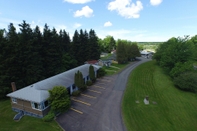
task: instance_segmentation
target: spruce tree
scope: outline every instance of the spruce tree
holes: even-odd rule
[[[8,93],[10,88],[9,89],[9,84],[7,82],[9,81],[7,71],[8,70],[6,66],[7,66],[5,62],[6,62],[7,56],[9,53],[10,52],[6,52],[9,50],[4,50],[7,48],[8,44],[8,42],[4,36],[5,32],[6,34],[5,30],[0,30],[0,62],[1,60],[0,69],[0,99],[5,97],[7,93]]]
[[[73,55],[75,60],[77,61],[77,65],[81,65],[82,64],[80,60],[80,56],[79,52],[80,48],[80,43],[79,34],[77,30],[76,29],[73,37],[72,45],[71,43],[72,53],[71,54]]]
[[[22,84],[21,75],[21,64],[20,66],[21,60],[19,58],[20,52],[21,54],[21,49],[20,47],[18,33],[17,35],[16,29],[12,23],[10,23],[8,27],[8,31],[6,35],[6,37],[7,41],[5,47],[1,50],[3,50],[3,57],[4,57],[3,61],[0,62],[4,63],[2,65],[4,66],[4,70],[1,71],[4,71],[4,81],[5,85],[3,84],[5,87],[9,87],[10,89],[10,84],[12,81],[16,82],[16,83],[18,87],[19,88],[23,86]]]
[[[33,42],[32,56],[33,58],[31,62],[33,63],[33,68],[31,72],[34,73],[34,77],[35,76],[33,81],[35,82],[41,80],[45,78],[42,73],[44,73],[41,71],[45,70],[43,68],[43,64],[42,51],[43,47],[42,34],[38,26],[37,25],[33,31],[33,38],[32,42]]]
[[[91,29],[89,32],[89,43],[90,49],[89,50],[90,54],[90,58],[88,59],[93,60],[98,60],[100,57],[100,52],[101,54],[98,42],[98,37],[96,35],[95,31]]]
[[[91,81],[94,82],[96,81],[95,73],[94,68],[91,64],[89,67],[89,76]]]

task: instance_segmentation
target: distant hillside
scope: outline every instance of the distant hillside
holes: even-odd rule
[[[139,44],[149,45],[162,44],[164,42],[136,42]]]
[[[157,46],[161,44],[164,42],[138,42],[138,46],[140,50],[145,50],[143,49],[149,50],[155,52],[155,50],[159,47]]]

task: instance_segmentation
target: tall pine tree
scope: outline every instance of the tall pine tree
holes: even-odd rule
[[[88,59],[93,60],[98,60],[100,57],[100,50],[98,42],[98,37],[96,35],[95,31],[91,29],[89,32],[89,47],[90,45],[89,50],[90,58]]]

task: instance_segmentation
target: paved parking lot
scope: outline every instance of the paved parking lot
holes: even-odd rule
[[[97,79],[96,83],[88,88],[87,91],[83,92],[79,97],[72,97],[71,100],[72,101],[71,108],[69,111],[57,117],[57,122],[61,125],[64,130],[69,131],[96,131],[96,130],[100,131],[104,128],[106,128],[106,131],[108,130],[107,128],[109,127],[105,127],[105,123],[104,121],[109,119],[104,118],[110,115],[103,115],[106,111],[110,114],[111,114],[113,107],[109,108],[106,108],[110,99],[109,99],[111,95],[114,85],[117,75],[113,75],[115,76],[106,77],[99,79]],[[116,103],[115,100],[114,103]]]
[[[58,116],[56,120],[65,131],[126,131],[125,127],[123,123],[121,112],[121,102],[124,90],[126,86],[127,79],[131,71],[136,67],[142,63],[143,63],[150,60],[144,59],[140,60],[130,64],[129,66],[120,73],[116,75],[105,77],[101,79],[97,79],[97,82],[81,95],[82,96],[76,97],[72,97],[72,108],[67,112]]]

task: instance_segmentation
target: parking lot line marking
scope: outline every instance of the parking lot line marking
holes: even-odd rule
[[[101,79],[101,81],[111,82],[111,80],[107,80]]]
[[[83,102],[83,101],[71,98],[72,101],[73,99],[73,101],[81,103],[86,105],[91,106],[91,104],[86,102]]]
[[[80,114],[83,114],[83,112],[73,108],[69,108],[72,110]]]
[[[105,88],[100,86],[94,85],[92,87],[100,88],[105,89]]]
[[[105,84],[107,83],[100,82],[97,84]]]
[[[96,91],[94,90],[88,89],[89,91],[101,94],[101,92],[100,91]]]
[[[96,98],[96,97],[84,94],[81,93],[81,95],[87,97],[92,98]]]

